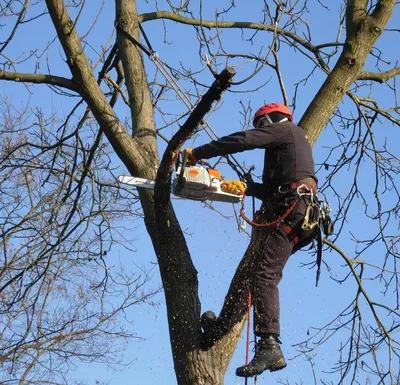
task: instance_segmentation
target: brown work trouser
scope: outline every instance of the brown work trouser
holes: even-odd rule
[[[278,285],[281,280],[284,267],[293,250],[293,243],[281,229],[274,227],[266,227],[264,228],[254,228],[249,246],[236,271],[219,317],[220,326],[222,330],[227,330],[242,319],[248,308],[248,294],[250,289],[254,307],[254,331],[257,336],[268,333],[280,334],[280,310]],[[307,205],[302,199],[291,216],[291,223],[295,228],[299,228],[303,222]],[[272,220],[277,217],[277,213],[282,213],[282,204],[274,202],[265,208],[265,220]]]

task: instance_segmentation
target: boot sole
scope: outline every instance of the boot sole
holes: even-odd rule
[[[252,377],[257,376],[261,374],[265,371],[269,370],[271,372],[275,372],[284,369],[287,365],[287,364],[284,359],[281,359],[276,362],[275,362],[273,366],[265,369],[263,370],[257,371],[250,374],[248,373],[243,373],[239,372],[239,374],[236,370],[236,375],[239,377]]]

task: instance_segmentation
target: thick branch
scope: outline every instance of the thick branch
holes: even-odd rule
[[[348,31],[344,48],[335,66],[316,95],[304,114],[299,124],[306,130],[311,144],[314,145],[318,137],[330,118],[335,109],[350,87],[359,77],[363,72],[363,68],[372,48],[379,37],[382,33],[393,11],[395,5],[395,1],[385,1],[385,12],[379,10],[379,14],[382,18],[373,17],[366,15],[363,20],[357,19],[357,26],[352,25],[351,29],[351,33]],[[348,2],[354,7],[348,10],[350,13],[353,9],[357,13],[361,4],[364,4],[364,0]],[[353,23],[356,17],[352,17]]]
[[[350,0],[347,2],[346,13],[346,24],[347,38],[355,34],[357,29],[359,25],[365,18],[367,14],[366,8],[368,1],[366,0]]]
[[[380,73],[370,72],[365,72],[361,73],[358,77],[358,80],[371,80],[379,83],[383,83],[386,82],[392,78],[396,77],[396,76],[400,75],[400,67],[396,67],[388,71]]]
[[[141,141],[141,146],[145,147],[152,164],[149,169],[154,170],[153,175],[147,177],[154,179],[159,161],[157,152],[155,128],[154,115],[151,96],[147,80],[145,67],[143,61],[142,52],[138,46],[131,41],[126,35],[132,36],[135,40],[139,40],[139,24],[137,10],[135,1],[127,0],[115,0],[116,10],[117,40],[120,57],[123,65],[125,76],[125,82],[129,97],[133,133],[137,139]],[[125,33],[120,33],[122,29]]]
[[[60,87],[69,89],[76,92],[79,92],[79,85],[72,80],[65,78],[51,75],[24,73],[0,71],[0,79],[9,81],[29,83],[42,84],[46,84]]]
[[[232,67],[228,67],[219,74],[214,82],[205,94],[182,126],[170,141],[162,159],[159,171],[157,175],[155,192],[155,203],[162,206],[169,202],[171,174],[181,147],[186,140],[191,136],[204,117],[206,113],[210,111],[213,103],[221,98],[221,94],[229,87],[232,79],[236,72]]]
[[[387,19],[390,17],[393,11],[393,7],[394,7],[396,2],[392,0],[379,0],[374,11],[373,12],[371,16],[371,18],[376,20],[376,22],[380,23],[380,20]]]

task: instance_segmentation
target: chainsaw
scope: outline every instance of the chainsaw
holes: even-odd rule
[[[213,201],[233,203],[237,203],[242,201],[244,195],[237,195],[224,192],[220,189],[223,181],[219,171],[211,168],[207,168],[203,166],[187,166],[184,160],[183,165],[179,165],[176,169],[171,189],[172,193],[177,196],[188,199],[199,201],[204,201],[208,200]],[[154,189],[155,181],[138,177],[126,176],[119,176],[118,181],[122,183],[134,186],[138,188]]]

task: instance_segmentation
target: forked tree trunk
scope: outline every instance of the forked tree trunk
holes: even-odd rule
[[[223,378],[237,343],[242,327],[242,323],[237,324],[228,334],[210,349],[206,352],[200,349],[201,332],[200,327],[200,304],[198,296],[198,290],[197,273],[194,267],[182,232],[178,224],[172,225],[170,211],[170,182],[172,171],[180,149],[183,144],[193,133],[207,112],[211,109],[213,102],[220,99],[222,92],[228,87],[235,72],[232,68],[228,68],[220,74],[189,116],[186,121],[170,141],[162,159],[155,186],[155,210],[157,233],[159,241],[158,248],[158,259],[164,286],[167,308],[171,343],[176,373],[179,385],[223,384]]]

